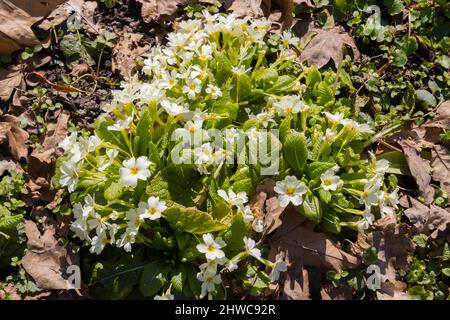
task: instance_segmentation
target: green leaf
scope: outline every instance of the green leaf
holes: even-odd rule
[[[183,262],[177,266],[176,270],[172,274],[171,280],[170,281],[175,292],[181,293],[183,292],[183,288],[187,278],[186,266]]]
[[[148,157],[151,162],[157,165],[155,166],[158,167],[159,167],[161,163],[161,160],[158,149],[155,144],[151,141],[148,144]]]
[[[151,120],[151,116],[149,111],[145,111],[141,116],[141,117],[137,125],[136,133],[137,137],[139,137],[138,149],[133,151],[135,151],[135,152],[138,156],[147,155],[147,151],[148,145],[151,140],[150,132]]]
[[[401,0],[385,0],[383,1],[384,5],[387,7],[389,15],[395,15],[401,13],[405,8]]]
[[[328,106],[333,104],[335,100],[334,94],[334,90],[325,82],[323,81],[319,83],[318,84],[314,92],[317,98],[317,104],[321,105],[322,106]]]
[[[177,205],[173,205],[164,212],[165,218],[173,229],[181,231],[186,232],[197,234],[201,234],[223,230],[227,228],[227,225],[213,219],[207,212],[201,211],[196,208],[192,207],[188,208]]]
[[[95,132],[99,138],[106,142],[119,146],[122,150],[128,150],[128,148],[122,137],[120,132],[116,131],[112,131],[108,129],[108,126],[115,124],[115,121],[108,117],[99,117],[94,124]]]
[[[436,98],[427,90],[420,89],[416,91],[417,95],[417,102],[421,105],[427,108],[433,107],[436,106],[437,102]]]
[[[185,168],[178,166],[167,166],[160,171],[155,175],[146,189],[146,194],[149,196],[157,196],[162,199],[165,199],[169,206],[172,202],[176,202],[185,206],[194,206],[197,190],[201,190],[201,182],[197,173],[193,170],[189,168]]]
[[[407,56],[404,50],[398,49],[396,49],[393,54],[393,63],[392,61],[393,66],[398,67],[404,67],[406,64],[408,60]]]
[[[213,63],[215,71],[215,77],[218,84],[220,86],[231,77],[232,73],[232,67],[233,67],[230,61],[226,56],[224,53],[218,53],[215,57]]]
[[[246,74],[241,74],[236,76],[236,82],[234,86],[232,88],[230,94],[231,92],[231,97],[234,101],[238,102],[242,101],[251,94],[252,89],[252,85],[251,78]]]
[[[414,286],[410,288],[409,288],[407,292],[410,297],[414,300],[433,300],[433,292],[425,289],[424,287],[420,286]]]
[[[290,114],[283,119],[282,120],[279,126],[279,132],[280,140],[283,144],[285,142],[286,136],[290,133],[292,117]]]
[[[269,68],[265,69],[261,69],[256,73],[255,80],[258,84],[260,86],[264,88],[265,87],[272,84],[278,80],[278,73],[276,70]]]
[[[377,160],[384,159],[389,161],[389,167],[387,171],[389,173],[404,175],[411,176],[410,170],[403,153],[398,151],[389,151],[391,152],[386,152],[377,156]]]
[[[227,245],[227,252],[231,252],[232,254],[237,253],[241,250],[244,244],[243,239],[248,233],[249,227],[244,221],[241,212],[233,217],[233,221],[230,228],[228,228],[226,232],[222,235],[222,238]]]
[[[338,215],[334,212],[331,210],[324,210],[322,220],[322,224],[325,229],[329,232],[333,233],[334,234],[339,234],[341,231],[340,221]]]
[[[416,101],[416,92],[414,88],[408,80],[407,85],[408,83],[408,89],[405,94],[403,98],[404,102],[410,111],[411,110],[414,108]]]
[[[158,260],[147,264],[144,268],[141,278],[140,283],[140,291],[142,295],[146,297],[154,295],[162,288],[166,280],[166,277],[169,271],[169,269],[163,261]]]
[[[306,163],[308,155],[308,151],[304,135],[298,132],[290,132],[286,137],[285,142],[283,146],[283,151],[284,157],[288,163],[295,172],[296,174],[301,175],[303,172],[304,167]]]
[[[116,182],[112,182],[108,185],[106,187],[104,191],[104,196],[106,200],[112,201],[120,198],[122,195],[124,191],[124,186],[122,182],[120,181]]]
[[[331,194],[329,191],[323,189],[319,189],[318,193],[321,201],[328,204],[331,200],[332,195]]]
[[[322,76],[315,66],[311,66],[308,71],[306,78],[306,85],[309,87],[314,87],[315,84],[321,81],[322,81]]]
[[[240,192],[244,192],[248,195],[251,195],[253,192],[255,186],[253,182],[253,179],[249,178],[245,178],[247,179],[242,179],[238,181],[236,181],[233,185],[233,191],[236,193]]]
[[[193,293],[194,297],[198,299],[201,293],[201,284],[196,277],[197,272],[198,272],[194,267],[194,266],[189,264],[186,269],[187,275],[187,283],[192,293]]]
[[[317,197],[310,193],[304,196],[303,203],[299,206],[297,208],[299,212],[307,218],[317,223],[321,221],[322,215],[322,208],[320,202],[320,201]]]
[[[320,178],[321,174],[335,166],[337,164],[330,162],[325,162],[315,161],[307,166],[306,172],[308,175],[310,179],[318,180]]]

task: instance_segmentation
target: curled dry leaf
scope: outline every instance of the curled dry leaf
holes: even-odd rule
[[[367,235],[359,234],[357,244],[362,248],[366,248],[370,246],[374,247],[378,253],[378,260],[376,263],[380,269],[382,282],[389,281],[395,284],[396,278],[396,270],[400,270],[407,271],[409,268],[408,255],[415,250],[415,246],[411,238],[411,231],[409,226],[405,224],[383,223],[384,229],[374,231]]]
[[[438,237],[442,233],[447,234],[450,229],[450,212],[440,207],[433,205],[427,206],[415,199],[409,196],[405,196],[401,198],[400,204],[407,209],[404,212],[411,223],[415,226],[419,233],[423,233],[429,235],[434,239]]]
[[[262,0],[236,0],[232,1],[228,1],[232,3],[224,5],[226,6],[228,11],[233,13],[238,16],[243,16],[260,17],[264,15],[264,13],[261,7],[262,3]]]
[[[288,263],[297,263],[309,267],[317,267],[323,269],[335,270],[339,272],[343,270],[356,267],[361,263],[357,257],[342,250],[337,242],[327,235],[323,233],[314,231],[314,224],[308,221],[305,222],[305,218],[296,211],[287,208],[281,216],[282,223],[269,240],[271,247],[276,253],[284,252]]]
[[[119,40],[113,49],[112,54],[112,71],[114,72],[118,71],[123,77],[130,77],[132,74],[136,66],[136,60],[145,53],[149,51],[150,47],[148,44],[142,45],[139,44],[143,37],[143,34],[133,33],[129,33],[125,32],[120,35]]]
[[[159,20],[173,15],[176,13],[178,6],[186,5],[192,3],[200,2],[207,3],[211,3],[211,1],[205,0],[200,1],[198,0],[136,0],[142,5],[141,10],[141,15],[144,21],[144,22],[148,23],[154,20]]]
[[[413,140],[409,139],[401,140],[398,143],[402,148],[411,173],[416,182],[420,193],[424,198],[426,204],[430,204],[434,199],[434,195],[435,189],[430,185],[431,179],[431,169],[430,162],[427,160],[422,158],[420,154],[421,148],[417,146]]]
[[[20,49],[24,47],[36,45],[41,43],[32,30],[31,26],[41,20],[59,5],[66,1],[64,0],[28,1],[18,0],[0,0],[0,54],[9,54],[16,50]]]
[[[399,281],[395,281],[394,283],[389,282],[385,282],[381,284],[381,288],[376,292],[377,298],[380,300],[410,300],[410,299],[406,291],[407,289],[407,284],[403,282]]]
[[[353,38],[347,33],[341,30],[337,27],[332,28],[327,30],[315,28],[311,31],[317,33],[308,44],[302,52],[299,58],[302,61],[306,61],[309,65],[313,65],[319,69],[326,65],[331,59],[338,68],[343,58],[344,45],[350,46],[353,52],[354,60],[357,61],[360,57],[360,53]]]
[[[8,69],[0,68],[0,101],[6,101],[9,99],[15,88],[19,86],[21,82],[23,77],[21,67],[17,65],[11,65]]]
[[[28,156],[28,147],[26,143],[29,137],[28,133],[20,127],[20,121],[17,117],[10,115],[4,115],[0,120],[0,144],[6,144],[13,159],[18,161],[22,158]]]
[[[335,287],[331,284],[330,284],[322,286],[320,291],[321,299],[324,300],[352,300],[353,296],[353,289],[347,285],[340,285],[339,287]]]
[[[15,162],[9,158],[7,158],[3,157],[0,153],[0,176],[1,176],[6,172],[23,172],[23,170],[21,166],[16,162]]]
[[[67,112],[62,112],[59,116],[55,127],[47,132],[42,143],[43,149],[39,151],[34,151],[28,158],[28,171],[30,178],[26,183],[29,193],[23,196],[27,205],[33,205],[40,201],[53,202],[59,193],[55,190],[50,190],[50,181],[55,169],[55,164],[56,160],[59,155],[58,145],[67,135],[68,122],[69,116]]]
[[[436,114],[434,118],[430,120],[429,120],[422,126],[426,127],[432,127],[439,128],[447,130],[450,130],[450,101],[446,101],[441,103],[438,107],[435,112]]]
[[[45,289],[69,289],[73,287],[67,280],[67,267],[79,264],[79,260],[78,255],[71,253],[70,248],[62,245],[55,236],[55,228],[47,228],[42,235],[37,226],[34,222],[27,220],[25,223],[25,232],[28,239],[27,244],[27,250],[22,260],[22,264],[27,273],[33,277],[38,287]]]
[[[283,293],[280,299],[287,300],[309,300],[310,295],[309,282],[308,272],[306,268],[302,265],[294,263],[286,274],[286,278],[283,285]]]
[[[441,189],[450,194],[450,154],[448,150],[444,147],[440,145],[435,145],[431,151],[432,153],[431,163],[432,173],[433,180],[440,182]]]
[[[267,234],[271,233],[281,225],[280,215],[281,215],[285,208],[280,207],[278,199],[274,191],[275,181],[268,179],[256,188],[255,194],[250,202],[250,206],[253,212],[259,217],[263,219],[265,227]]]

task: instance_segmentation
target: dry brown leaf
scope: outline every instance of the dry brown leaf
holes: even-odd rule
[[[352,300],[353,296],[353,289],[347,285],[340,285],[339,287],[335,287],[331,284],[330,284],[322,286],[320,291],[321,299],[324,300]]]
[[[0,54],[9,54],[16,50],[20,49],[24,47],[36,45],[41,43],[32,30],[31,26],[39,21],[66,0],[27,1],[29,0],[0,0]]]
[[[403,196],[401,200],[400,204],[407,209],[404,212],[409,220],[417,229],[419,233],[429,234],[434,239],[438,237],[442,233],[448,233],[450,225],[450,212],[449,212],[442,208],[434,205],[427,206],[415,199],[409,196]]]
[[[447,130],[450,130],[450,101],[445,101],[440,104],[436,110],[436,114],[434,118],[430,120],[429,120],[422,126],[429,127],[435,127]]]
[[[43,149],[39,151],[35,151],[27,158],[29,179],[26,183],[26,186],[29,192],[22,196],[27,205],[34,205],[39,202],[55,202],[60,195],[56,190],[51,190],[50,181],[55,169],[55,163],[60,151],[57,147],[58,145],[67,135],[68,122],[69,116],[67,112],[62,112],[59,116],[55,127],[47,132],[42,143]]]
[[[371,233],[358,239],[359,244],[362,248],[365,246],[364,242],[376,248],[378,253],[378,260],[376,263],[380,268],[382,282],[389,281],[395,284],[396,278],[396,271],[399,270],[407,271],[409,268],[408,255],[416,249],[411,237],[410,227],[405,224],[388,224],[384,230],[378,230]]]
[[[88,73],[89,71],[89,67],[87,64],[83,63],[79,64],[75,64],[70,73],[71,76],[78,77]]]
[[[287,300],[309,300],[310,295],[309,282],[308,272],[304,266],[298,264],[291,266],[286,274],[286,278],[283,285],[283,293],[280,299]]]
[[[275,185],[275,181],[268,179],[256,188],[254,196],[250,202],[250,206],[254,214],[259,217],[263,219],[265,227],[267,234],[271,233],[281,225],[280,215],[281,215],[285,208],[280,207],[278,199],[276,194],[273,189]]]
[[[431,179],[431,169],[430,162],[427,160],[422,158],[420,154],[421,149],[413,140],[409,139],[397,141],[402,148],[411,173],[416,182],[420,193],[424,198],[426,204],[430,204],[434,199],[434,195],[435,189],[430,185]]]
[[[340,249],[339,244],[327,235],[323,233],[314,231],[314,224],[308,221],[305,222],[304,217],[295,210],[290,210],[287,208],[281,216],[282,224],[276,231],[269,241],[271,248],[277,254],[281,252],[285,253],[286,259],[288,263],[297,263],[309,267],[317,267],[323,269],[335,270],[339,272],[345,269],[357,267],[360,263],[358,258]]]
[[[141,15],[144,21],[144,22],[148,23],[154,20],[158,20],[164,18],[166,18],[175,14],[177,10],[178,6],[182,6],[187,4],[199,2],[209,3],[211,1],[205,0],[201,1],[197,0],[138,0],[136,1],[142,4],[141,11]]]
[[[29,135],[26,131],[19,127],[20,121],[17,117],[10,115],[4,115],[0,121],[0,143],[4,143],[8,145],[8,148],[12,158],[18,161],[22,158],[28,156],[28,146],[26,145]]]
[[[5,172],[24,172],[22,168],[19,163],[13,161],[12,159],[3,157],[0,153],[0,178]]]
[[[122,76],[126,78],[131,76],[133,72],[136,67],[136,62],[137,58],[141,56],[145,53],[149,51],[150,45],[146,44],[141,46],[139,43],[143,37],[143,34],[133,33],[129,33],[123,32],[120,36],[119,40],[113,49],[112,56],[112,71],[114,72],[118,71]]]
[[[389,282],[385,282],[381,284],[381,289],[377,290],[376,294],[378,299],[381,300],[411,300],[406,292],[407,288],[407,284],[400,281],[396,281],[393,283]]]
[[[433,180],[440,182],[441,189],[450,194],[450,155],[447,149],[440,145],[435,145],[433,149],[431,150],[432,154],[431,164]]]
[[[282,13],[283,29],[285,29],[291,27],[293,22],[293,20],[294,0],[272,0],[272,2],[280,7]]]
[[[353,38],[347,33],[341,30],[337,27],[334,27],[328,30],[314,28],[312,31],[317,33],[308,44],[302,52],[299,58],[302,61],[306,61],[309,65],[313,65],[319,69],[326,65],[332,59],[338,68],[343,58],[344,45],[350,46],[353,52],[354,60],[358,61],[360,57],[360,53]]]
[[[71,253],[69,246],[65,247],[55,237],[55,228],[47,228],[42,235],[37,226],[34,222],[27,220],[25,223],[25,232],[28,239],[27,244],[27,250],[22,260],[22,264],[27,273],[31,275],[35,281],[38,287],[45,289],[69,289],[73,286],[67,281],[67,268],[72,265],[79,265],[79,260],[78,255]]]
[[[262,9],[261,8],[262,0],[233,0],[229,6],[226,5],[228,11],[238,16],[243,16],[260,17],[264,15],[264,13]]]
[[[7,68],[9,69],[0,68],[0,101],[7,101],[11,96],[15,88],[19,86],[22,80],[23,76],[22,71],[20,66],[14,65]]]

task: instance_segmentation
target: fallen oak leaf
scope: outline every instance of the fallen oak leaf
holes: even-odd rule
[[[211,1],[205,0],[201,1],[197,0],[137,0],[137,2],[141,3],[141,15],[145,23],[148,23],[154,20],[158,20],[172,16],[176,13],[178,6],[183,6],[189,4],[200,2],[207,3],[212,3]]]
[[[435,191],[433,187],[430,185],[431,179],[431,169],[430,162],[427,160],[422,158],[420,154],[421,148],[417,146],[415,142],[411,139],[403,139],[397,142],[402,148],[411,173],[416,182],[420,193],[424,198],[426,204],[430,204],[433,200]]]
[[[283,293],[281,297],[282,300],[309,300],[310,298],[309,280],[308,273],[307,269],[302,265],[294,263],[289,269],[286,274],[286,278],[283,285]]]
[[[376,230],[369,234],[365,235],[359,234],[358,243],[362,248],[370,246],[375,248],[377,251],[377,256],[378,260],[375,263],[380,269],[381,282],[389,281],[393,283],[396,281],[396,274],[397,270],[408,271],[409,267],[408,258],[409,254],[415,250],[415,245],[411,238],[410,226],[403,224],[395,224],[384,224],[384,230]]]
[[[431,238],[435,239],[442,233],[448,232],[450,225],[450,213],[444,209],[434,205],[427,206],[415,199],[409,196],[403,196],[400,200],[400,205],[405,208],[404,214],[415,227],[419,233],[423,233],[431,236]]]
[[[340,285],[336,287],[331,284],[327,284],[327,285],[322,286],[320,290],[321,299],[324,300],[352,300],[353,296],[353,289],[349,286],[345,284],[346,285]]]
[[[0,121],[0,143],[4,143],[8,145],[8,148],[12,158],[18,161],[22,158],[28,156],[28,147],[26,143],[29,137],[28,133],[20,127],[20,121],[17,117],[10,115],[4,115]]]
[[[337,69],[343,59],[343,53],[344,45],[350,46],[353,52],[354,60],[358,61],[360,57],[360,53],[353,38],[347,33],[341,30],[337,26],[327,30],[314,28],[310,31],[317,33],[306,46],[299,58],[302,62],[306,61],[310,65],[314,65],[318,70],[324,66],[332,59]]]
[[[435,145],[431,151],[432,156],[431,161],[431,167],[433,180],[440,182],[441,189],[450,194],[450,154],[446,148],[440,145]]]
[[[18,163],[13,161],[12,159],[3,157],[0,153],[0,177],[6,172],[13,172],[22,173],[24,172],[22,168]]]
[[[120,36],[119,40],[114,47],[112,51],[112,71],[114,72],[118,71],[123,77],[131,77],[132,73],[136,66],[136,60],[150,49],[150,45],[147,44],[140,47],[139,42],[143,39],[143,34],[123,32]]]
[[[226,10],[233,13],[234,14],[241,17],[243,16],[260,17],[264,16],[264,13],[261,7],[262,3],[262,0],[234,0],[228,5],[226,5]]]
[[[0,101],[7,101],[11,96],[15,88],[19,86],[21,82],[23,77],[22,71],[20,65],[11,65],[8,69],[0,68]]]
[[[36,224],[29,220],[25,220],[25,231],[27,238],[27,250],[22,260],[22,265],[27,273],[35,280],[37,287],[45,289],[72,289],[72,284],[67,279],[67,267],[79,264],[79,260],[78,255],[71,252],[69,244],[67,247],[63,246],[55,236],[55,228],[47,228],[42,235]]]
[[[277,195],[274,190],[275,181],[268,179],[256,188],[255,193],[253,197],[250,202],[250,207],[255,215],[259,218],[263,220],[265,226],[266,234],[270,234],[275,230],[281,225],[280,215],[281,215],[285,208],[281,207],[278,200]]]
[[[0,0],[0,54],[9,54],[24,47],[36,45],[41,43],[34,33],[31,28],[34,24],[41,20],[59,5],[66,1],[64,0],[28,1],[7,0]]]
[[[305,218],[294,209],[286,209],[281,216],[282,224],[268,240],[271,246],[271,250],[275,250],[276,254],[285,253],[286,259],[288,263],[292,263],[296,262],[308,267],[308,266],[334,270],[339,272],[345,269],[353,268],[360,265],[360,259],[357,257],[342,250],[337,242],[327,235],[323,233],[314,231],[314,224],[308,221],[305,222]]]
[[[399,281],[395,281],[394,283],[391,282],[387,282],[381,283],[381,287],[376,293],[378,300],[411,300],[406,291],[407,289],[407,284],[403,282]]]

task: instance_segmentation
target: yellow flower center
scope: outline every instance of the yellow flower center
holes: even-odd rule
[[[329,179],[325,179],[327,180],[324,180],[324,185],[326,186],[330,186],[332,184],[330,180]]]
[[[293,109],[292,107],[287,107],[286,109],[286,113],[292,113]]]
[[[134,167],[130,169],[130,174],[133,175],[137,175],[139,173],[139,169],[136,167]]]
[[[362,197],[365,199],[367,199],[369,195],[369,194],[366,190],[364,193],[363,191]]]
[[[286,188],[286,193],[290,196],[292,196],[295,192],[295,187],[290,186]]]
[[[190,127],[189,130],[190,133],[193,134],[197,131],[197,128],[193,126],[194,127]]]
[[[209,253],[210,252],[214,252],[215,250],[215,246],[213,245],[209,245],[208,248]]]
[[[148,207],[147,212],[149,215],[154,215],[156,213],[156,209],[154,208],[149,208]]]
[[[190,90],[195,91],[196,87],[195,85],[191,85],[189,86]]]

